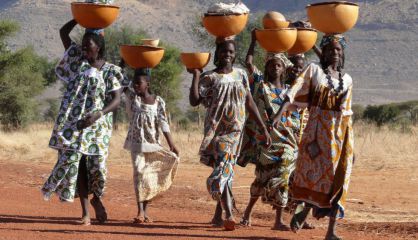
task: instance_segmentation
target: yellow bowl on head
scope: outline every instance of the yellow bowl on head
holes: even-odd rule
[[[315,44],[317,39],[317,35],[318,35],[316,30],[311,28],[297,28],[297,36],[296,41],[292,48],[287,51],[288,53],[293,55],[295,54],[299,54],[304,53],[312,49]]]
[[[285,19],[284,15],[278,12],[272,11],[270,11],[265,14],[263,18],[263,23],[264,29],[272,29],[285,28],[289,27],[290,23],[290,22]]]
[[[80,25],[85,28],[96,29],[106,28],[114,22],[117,18],[119,14],[119,8],[118,6],[102,4],[86,3],[76,2],[71,3],[71,8],[73,17],[77,22]]]
[[[158,65],[161,61],[163,57],[164,53],[164,49],[163,48],[141,45],[120,45],[120,53],[125,62],[131,67],[136,69],[139,68],[153,68]]]
[[[307,6],[307,13],[309,20],[314,28],[324,33],[329,34],[343,33],[353,28],[356,23],[358,19],[359,11],[359,6],[358,4],[342,1],[336,1],[332,2],[325,2],[321,3],[311,4]]]
[[[265,29],[261,30],[257,29],[256,32],[256,36],[257,40],[262,48],[269,52],[285,52],[291,48],[295,44],[297,36],[297,28],[283,28],[281,29]]]
[[[143,45],[151,46],[155,47],[159,47],[158,46],[160,40],[158,39],[141,39]]]
[[[231,36],[236,35],[243,31],[247,23],[248,19],[248,14],[232,15],[223,15],[205,14],[202,20],[203,25],[209,33],[217,37],[227,37]]]
[[[210,53],[181,53],[180,57],[182,62],[188,70],[189,69],[201,69],[205,67],[209,62],[211,57]]]

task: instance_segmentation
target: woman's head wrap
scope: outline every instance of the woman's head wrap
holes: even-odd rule
[[[344,49],[346,48],[347,44],[346,40],[344,36],[340,34],[333,34],[331,35],[324,35],[321,41],[320,46],[322,48],[329,44],[333,42],[338,42],[342,47]]]
[[[284,55],[286,54],[280,53],[276,53],[268,52],[266,56],[265,62],[266,64],[270,61],[276,59],[282,61],[286,69],[287,68],[293,66],[293,63]]]
[[[104,38],[104,29],[88,29],[88,27],[85,31],[85,33],[90,33],[103,36]]]
[[[135,69],[135,76],[144,76],[151,77],[151,68],[137,68],[139,69]]]

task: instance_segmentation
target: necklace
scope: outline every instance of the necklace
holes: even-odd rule
[[[324,70],[324,71],[326,74],[327,81],[328,85],[331,89],[331,92],[336,96],[337,96],[342,92],[344,83],[343,82],[342,74],[340,70],[338,70],[339,80],[338,86],[336,89],[335,87],[331,77],[330,73],[328,69]]]

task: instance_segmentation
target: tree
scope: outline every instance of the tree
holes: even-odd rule
[[[368,105],[365,110],[363,117],[366,119],[374,121],[379,127],[387,123],[395,122],[397,118],[400,114],[401,112],[398,107],[390,105],[384,105],[374,106]]]
[[[14,52],[9,49],[6,40],[9,37],[19,30],[19,25],[11,21],[2,20],[0,23],[0,121],[5,128],[12,129],[19,128],[38,118],[38,103],[35,97],[41,93],[47,85],[53,82],[53,78],[46,80],[51,74],[51,64],[44,58],[38,56],[31,47],[27,47]]]

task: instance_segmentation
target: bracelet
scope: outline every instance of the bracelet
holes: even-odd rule
[[[99,111],[100,117],[100,118],[103,117],[104,114],[103,111]]]

